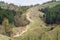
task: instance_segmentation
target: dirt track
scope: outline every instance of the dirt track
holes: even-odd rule
[[[25,30],[23,31],[19,34],[12,36],[14,37],[18,37],[25,33],[26,31],[27,33],[27,29],[28,30],[30,25],[27,25]],[[30,22],[30,23],[34,21],[32,20],[31,20],[29,15],[30,13],[29,12],[25,15],[28,17],[26,17]]]

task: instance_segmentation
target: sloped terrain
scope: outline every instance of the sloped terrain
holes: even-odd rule
[[[11,4],[6,3],[4,2],[0,2],[0,8],[4,9],[8,10],[6,9],[10,10],[14,10],[16,12],[16,16],[15,14],[14,19],[15,23],[14,23],[16,27],[25,26],[28,24],[29,24],[29,22],[26,18],[25,14],[26,10],[30,8],[30,6],[18,6],[11,3]],[[24,14],[24,15],[23,16],[23,14]]]
[[[23,13],[23,15],[25,15],[28,21],[29,20],[30,21],[30,24],[26,25],[26,27],[16,27],[14,28],[14,33],[15,33],[15,35],[13,35],[13,37],[14,39],[11,38],[10,37],[4,36],[3,35],[0,35],[0,40],[60,40],[60,31],[59,30],[60,30],[60,25],[55,25],[55,26],[53,26],[54,28],[51,30],[52,26],[46,26],[46,24],[44,23],[44,21],[42,20],[44,13],[39,10],[44,9],[45,7],[50,7],[50,8],[56,6],[57,4],[60,4],[60,2],[49,2],[49,3],[46,3],[41,5],[34,6],[31,8],[28,9],[26,12]],[[4,5],[2,5],[3,7],[2,8],[4,8],[4,5],[6,6],[5,4]],[[8,7],[5,7],[5,8],[8,8]],[[18,8],[16,8],[16,11]],[[19,19],[19,21],[21,20]],[[10,7],[9,8],[10,8]],[[14,8],[13,8],[14,9]],[[22,30],[22,31],[21,31]]]
[[[28,9],[27,13],[31,13],[29,14],[29,18],[35,22],[32,22],[29,25],[30,28],[19,37],[15,37],[16,40],[58,40],[58,38],[60,38],[60,37],[57,38],[58,33],[56,32],[57,34],[55,34],[55,31],[57,31],[55,30],[56,28],[53,29],[53,31],[51,31],[51,26],[49,27],[45,25],[44,21],[40,17],[43,17],[44,13],[41,12],[41,11],[38,10],[46,7],[53,7],[56,6],[57,4],[60,4],[60,2],[50,2],[50,3],[47,3],[42,5],[34,6],[34,7],[32,7],[32,8]],[[56,26],[57,27],[57,26]],[[58,28],[57,28],[58,29]],[[60,29],[59,29],[60,30]],[[55,31],[54,31],[55,30]],[[54,32],[53,31],[54,31]],[[53,35],[54,34],[54,35]]]
[[[0,40],[15,40],[15,39],[5,36],[0,34]]]

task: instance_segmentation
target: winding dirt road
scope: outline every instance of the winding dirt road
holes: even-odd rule
[[[40,8],[39,6],[33,7],[27,10],[27,12],[26,12],[26,17],[30,21],[30,24],[26,26],[25,30],[23,31],[20,34],[14,35],[13,37],[19,37],[19,36],[22,36],[24,33],[27,32],[28,29],[30,28],[30,24],[33,22],[34,22],[34,20],[32,18],[35,18],[35,21],[37,19],[40,17],[38,16],[41,12],[37,10]],[[42,13],[41,15],[44,14]],[[31,17],[34,16],[34,17]],[[33,15],[33,14],[35,14]],[[37,13],[37,14],[36,14]],[[32,16],[31,15],[32,15]]]
[[[30,27],[29,26],[31,25],[27,25],[25,30],[19,34],[12,36],[14,37],[18,37],[25,33],[26,31],[27,33],[27,31]],[[30,15],[29,17],[30,12],[27,12],[26,17],[30,22],[30,23],[34,21],[32,19],[31,21]]]
[[[27,12],[26,12],[26,17],[30,21],[30,24],[26,26],[25,30],[23,31],[19,34],[13,36],[13,37],[19,37],[19,36],[22,36],[25,32],[27,32],[28,29],[30,28],[30,24],[35,21],[33,19],[31,19],[31,14],[32,16],[36,15],[35,17],[32,17],[32,18],[38,19],[38,17],[37,16],[41,13],[38,11],[39,8],[38,8],[38,6],[35,7],[33,7],[27,10]],[[36,12],[37,14],[35,14]],[[36,16],[37,18],[35,18]],[[37,15],[37,14],[39,14]],[[34,15],[33,14],[34,14]]]

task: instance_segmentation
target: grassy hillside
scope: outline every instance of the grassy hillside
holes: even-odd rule
[[[13,39],[10,39],[10,37],[7,37],[10,34],[10,32],[13,33],[13,32],[11,32],[11,31],[13,31],[13,28],[16,28],[16,27],[22,27],[22,26],[26,26],[27,24],[29,24],[29,21],[27,20],[27,18],[26,18],[26,14],[25,14],[26,10],[29,8],[29,6],[18,6],[13,4],[9,4],[4,2],[0,2],[0,33],[6,35],[6,36],[0,35],[0,40],[13,40]],[[7,31],[10,31],[10,32],[7,32]],[[7,19],[6,21],[5,19]],[[12,25],[12,24],[14,24]],[[8,28],[8,27],[10,27]],[[20,28],[20,29],[22,29]],[[6,30],[6,29],[8,29]],[[12,30],[10,31],[10,30]],[[14,25],[14,26],[13,26]],[[25,28],[25,27],[24,27]],[[12,28],[12,29],[11,28]]]
[[[14,17],[15,23],[14,22],[15,26],[19,27],[20,26],[24,26],[28,24],[29,24],[29,22],[26,18],[25,12],[28,11],[26,10],[30,8],[30,6],[18,6],[11,3],[9,4],[1,1],[0,3],[0,7],[3,9],[13,10],[17,13],[16,14]],[[22,20],[22,21],[21,22],[21,20]]]
[[[60,4],[60,2],[49,2],[50,3],[42,4],[42,5],[36,6],[29,9],[29,13],[31,11],[31,13],[30,16],[32,20],[34,20],[34,22],[30,23],[30,27],[27,32],[24,33],[22,36],[14,38],[17,40],[60,40],[59,38],[60,38],[60,36],[58,36],[60,31],[59,31],[60,29],[59,28],[60,28],[60,26],[53,26],[57,28],[54,28],[53,30],[51,30],[51,26],[46,26],[45,24],[41,18],[39,19],[39,18],[38,19],[35,13],[39,14],[39,13],[42,14],[42,12],[38,10],[46,7],[53,7],[56,6],[57,4]],[[34,14],[34,16],[32,15],[31,14]],[[58,29],[58,32],[57,32],[57,29]],[[42,16],[40,15],[40,17]],[[34,10],[32,11],[32,10]],[[35,19],[35,20],[34,20]]]
[[[15,39],[5,36],[0,34],[0,40],[15,40]]]
[[[60,40],[60,31],[59,30],[60,30],[60,25],[53,25],[52,27],[51,25],[47,26],[42,19],[44,14],[42,11],[39,10],[43,9],[47,7],[51,8],[57,5],[60,4],[60,2],[47,2],[47,3],[41,5],[37,5],[30,8],[29,6],[26,7],[26,6],[21,6],[19,7],[13,4],[7,4],[8,3],[0,2],[0,7],[4,9],[9,9],[9,10],[13,10],[16,11],[16,15],[14,16],[15,17],[14,19],[15,19],[15,26],[17,26],[17,28],[15,27],[16,29],[14,31],[17,31],[17,32],[14,32],[16,34],[16,33],[19,34],[19,31],[21,31],[22,30],[22,28],[20,28],[18,26],[26,26],[27,25],[27,27],[29,27],[28,30],[26,32],[22,33],[22,35],[16,37],[10,38],[11,37],[3,36],[3,35],[0,35],[0,40]],[[31,19],[33,22],[30,22],[30,25],[29,22]],[[1,25],[1,29],[3,29]],[[25,29],[23,28],[24,30],[23,31],[25,31]],[[28,15],[26,15],[27,13]],[[28,26],[27,24],[29,24]],[[18,31],[16,29],[18,29]],[[27,20],[30,19],[30,20]],[[8,25],[7,26],[8,27]],[[3,31],[4,32],[4,30]],[[9,27],[10,27],[10,26]],[[19,28],[19,29],[18,28]],[[21,29],[21,30],[20,30]],[[2,32],[1,32],[2,33]]]

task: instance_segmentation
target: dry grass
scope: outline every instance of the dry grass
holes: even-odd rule
[[[39,17],[35,15],[40,13],[42,13],[37,10],[43,7],[44,8],[45,7],[49,7],[47,6],[51,7],[56,6],[54,5],[60,4],[60,2],[52,2],[54,3],[49,3],[42,5],[38,5],[40,6],[33,7],[29,9],[29,13],[30,12],[32,13],[30,15],[32,16],[30,16],[32,20],[33,20],[35,21],[30,24],[30,27],[27,32],[26,32],[21,36],[14,39],[19,40],[41,40],[39,39],[43,40],[53,40],[57,39],[55,32],[56,34],[55,30],[56,31],[54,28],[55,31],[53,32],[53,31],[50,32],[49,29],[50,31],[50,27],[45,26],[45,22],[44,24],[43,20],[39,19]],[[52,32],[52,34],[50,34],[51,32]],[[36,21],[36,19],[37,19],[37,20]],[[57,29],[58,29],[58,28],[57,27]],[[60,36],[59,35],[59,37],[60,37]],[[42,36],[42,39],[41,38]],[[53,38],[52,39],[52,37],[53,37]]]

